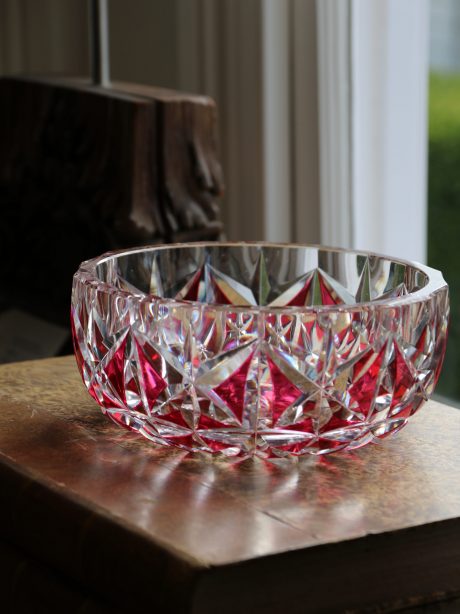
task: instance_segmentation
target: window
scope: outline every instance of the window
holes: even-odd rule
[[[460,402],[460,257],[458,249],[460,226],[460,36],[460,4],[454,0],[431,0],[430,11],[430,69],[429,92],[429,153],[428,176],[428,210],[429,214],[428,237],[428,260],[430,265],[443,271],[444,275],[450,286],[451,298],[451,312],[449,342],[442,374],[436,392]]]

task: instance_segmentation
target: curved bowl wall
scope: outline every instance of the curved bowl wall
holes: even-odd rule
[[[110,253],[82,264],[74,277],[72,297],[72,328],[76,358],[85,386],[107,416],[121,426],[134,430],[156,443],[230,456],[284,457],[353,449],[396,433],[431,395],[438,378],[445,350],[449,307],[447,286],[439,272],[417,264],[398,261],[378,255],[315,247],[266,244],[219,244],[215,243],[154,247]]]

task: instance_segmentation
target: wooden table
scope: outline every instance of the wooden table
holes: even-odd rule
[[[239,613],[376,612],[460,612],[460,526],[460,411],[431,401],[397,437],[356,452],[297,462],[216,461],[165,448],[157,448],[109,423],[83,388],[72,357],[0,366],[0,562],[3,612],[99,612],[181,612],[235,614]]]

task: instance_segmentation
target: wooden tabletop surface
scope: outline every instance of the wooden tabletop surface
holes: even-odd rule
[[[223,461],[156,446],[114,426],[103,416],[82,385],[72,357],[0,366],[0,477],[4,486],[0,496],[0,535],[99,593],[114,591],[121,608],[154,595],[164,611],[229,612],[250,611],[281,612],[287,599],[291,612],[392,611],[460,591],[460,411],[435,402],[428,403],[397,436],[351,453],[271,463],[259,460]],[[141,587],[120,586],[135,577]]]

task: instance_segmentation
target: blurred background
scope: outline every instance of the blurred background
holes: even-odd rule
[[[430,65],[429,90],[428,223],[428,262],[434,267],[442,270],[451,290],[451,316],[448,348],[443,372],[437,390],[448,398],[460,401],[460,296],[460,258],[457,250],[460,230],[460,2],[453,0],[431,0],[430,9]]]
[[[446,362],[437,392],[460,404],[460,266],[457,248],[460,225],[460,1],[454,0],[202,0],[108,0],[111,80],[134,82],[212,95],[218,104],[220,148],[226,186],[221,213],[227,239],[309,242],[366,249],[425,262],[442,270],[452,289],[451,335]],[[87,3],[80,0],[0,0],[0,74],[89,74],[89,32]]]
[[[128,81],[210,95],[217,101],[220,131],[220,150],[227,186],[222,212],[227,238],[249,240],[269,235],[280,240],[290,240],[292,230],[295,240],[317,242],[320,237],[317,204],[319,200],[318,171],[316,13],[315,0],[289,0],[285,3],[269,0],[108,0],[110,48],[110,73],[113,81]],[[4,75],[16,73],[89,75],[89,30],[88,3],[84,0],[0,0],[0,73]],[[302,151],[302,167],[293,183],[302,184],[298,199],[314,203],[310,210],[292,211],[286,196],[291,197],[291,178],[295,170],[288,167],[292,146]],[[301,94],[298,113],[301,119],[294,122],[295,96]],[[267,192],[271,193],[270,214],[266,212]],[[270,135],[263,125],[269,121],[274,130]],[[296,21],[303,26],[297,32]]]

